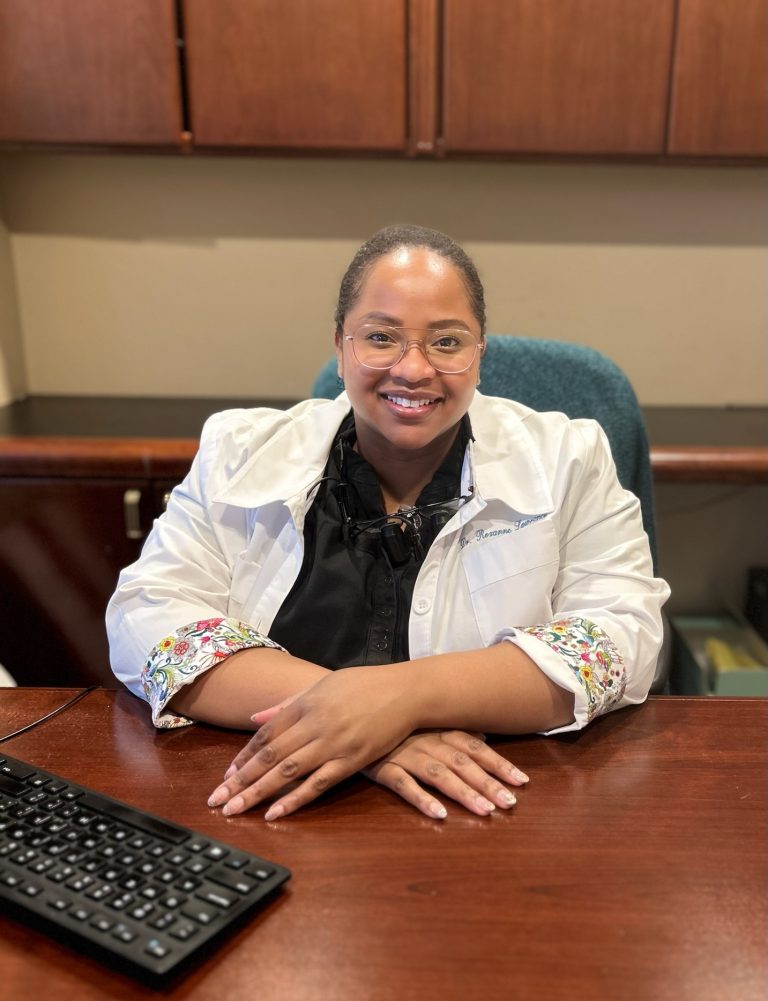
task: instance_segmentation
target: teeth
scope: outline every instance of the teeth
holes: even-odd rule
[[[427,399],[423,399],[419,400],[387,395],[387,399],[401,406],[406,407],[414,408],[431,404],[434,401]]]

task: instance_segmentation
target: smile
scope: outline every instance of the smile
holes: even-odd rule
[[[387,400],[399,406],[409,408],[418,408],[433,405],[437,403],[438,399],[424,399],[408,398],[385,393],[381,395]]]

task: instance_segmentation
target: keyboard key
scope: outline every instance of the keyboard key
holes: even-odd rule
[[[47,902],[48,906],[57,911],[65,911],[70,905],[70,901],[62,897],[57,896],[50,898]]]
[[[199,899],[225,909],[229,908],[237,899],[236,895],[223,889],[204,889],[195,894]]]
[[[106,932],[113,928],[114,924],[110,919],[102,915],[98,915],[90,921],[90,926],[101,932]]]
[[[170,911],[166,911],[160,914],[159,914],[149,922],[150,926],[158,930],[167,930],[176,920],[176,914]]]
[[[6,759],[0,766],[0,773],[22,781],[34,775],[34,770],[27,765],[21,762],[12,762]]]
[[[114,926],[111,936],[125,943],[129,943],[135,940],[137,936],[137,933],[124,923],[119,923]]]
[[[168,954],[170,950],[157,939],[150,939],[145,948],[145,952],[155,958],[165,958]]]
[[[87,921],[92,915],[92,911],[81,905],[77,905],[68,911],[69,915],[78,921]]]
[[[198,927],[190,922],[180,922],[168,931],[170,935],[182,941],[186,941],[198,933]]]
[[[212,845],[204,852],[204,856],[209,859],[216,861],[222,860],[225,856],[229,854],[228,850],[218,845]]]
[[[220,885],[236,891],[240,894],[245,895],[249,893],[258,885],[258,881],[242,873],[234,872],[221,867],[209,870],[206,874],[207,879]]]
[[[195,921],[201,925],[208,925],[221,915],[219,909],[193,900],[188,903],[182,910],[183,915]]]
[[[185,893],[191,893],[202,884],[202,880],[192,877],[185,877],[174,884],[175,888]]]
[[[210,867],[210,863],[198,858],[194,861],[190,863],[185,867],[187,871],[193,874],[198,875],[203,873]]]
[[[245,870],[245,874],[261,881],[268,879],[273,874],[275,870],[267,866],[260,866],[253,868],[249,868]]]

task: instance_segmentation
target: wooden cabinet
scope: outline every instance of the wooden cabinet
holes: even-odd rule
[[[115,587],[120,569],[138,558],[144,535],[161,509],[162,495],[171,484],[141,479],[38,477],[6,477],[0,485],[0,661],[22,685],[40,685],[117,684],[110,670],[104,619],[107,602]],[[126,491],[134,491],[128,498],[130,511],[126,512]],[[139,525],[132,539],[126,530]]]
[[[512,152],[662,154],[664,147],[666,100],[674,21],[674,0],[482,0],[444,0],[442,141],[446,152]]]
[[[525,155],[764,157],[768,154],[768,0],[240,0],[0,0],[0,142],[127,146],[210,151],[364,152],[420,156]]]
[[[177,145],[181,142],[182,124],[181,92],[176,43],[175,0],[0,0],[0,141],[69,144],[112,144]]]
[[[406,141],[406,9],[403,0],[246,0],[184,0],[184,29],[191,132],[196,146],[233,146],[319,149],[404,150]]]
[[[670,122],[669,149],[670,154],[704,155],[768,156],[768,3],[763,0],[679,0],[678,38],[674,68]]]

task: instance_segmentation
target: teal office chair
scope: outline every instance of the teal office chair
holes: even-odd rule
[[[600,423],[608,438],[620,482],[639,498],[644,527],[648,536],[655,573],[657,565],[657,552],[653,502],[653,486],[648,443],[643,416],[629,380],[615,363],[595,349],[563,342],[505,335],[488,335],[486,352],[481,364],[481,391],[486,395],[513,399],[539,411],[562,411],[572,418],[592,418]],[[334,359],[322,368],[312,387],[312,395],[317,398],[333,398],[341,391]],[[656,694],[667,691],[670,660],[670,644],[668,640],[668,624],[665,618],[665,638],[651,691]]]

